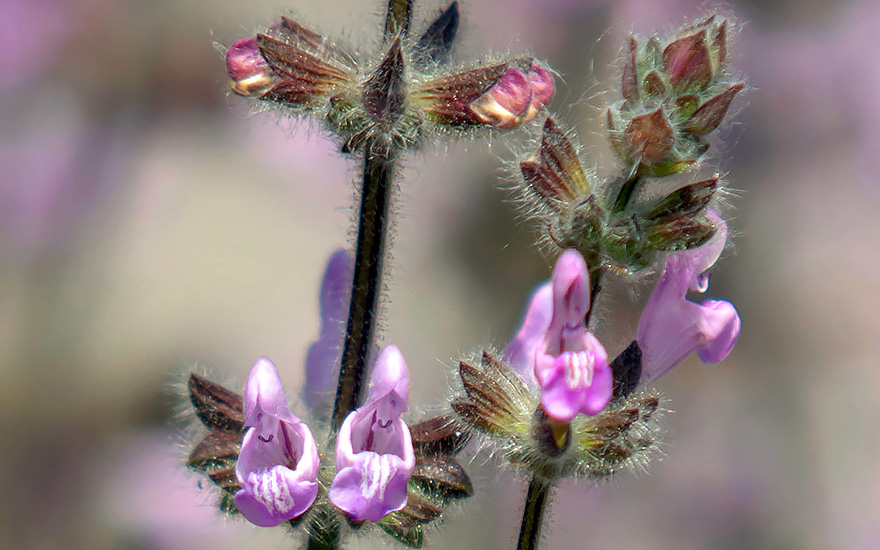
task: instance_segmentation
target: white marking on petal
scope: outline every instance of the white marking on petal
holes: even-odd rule
[[[593,354],[588,351],[581,351],[583,352],[573,353],[568,352],[563,354],[564,365],[566,382],[569,389],[585,388],[590,386],[592,379],[595,361]]]
[[[269,469],[263,469],[249,474],[248,483],[252,486],[255,499],[267,508],[270,514],[284,514],[290,511],[294,506],[294,499],[285,480],[283,473],[284,466],[277,465]]]
[[[383,500],[385,491],[388,484],[396,471],[396,466],[392,463],[393,457],[389,455],[381,455],[371,452],[367,452],[365,461],[362,467],[361,493],[367,500],[372,500],[378,497],[378,500]]]

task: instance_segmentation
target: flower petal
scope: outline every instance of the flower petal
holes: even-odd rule
[[[678,265],[675,269],[687,270],[690,278],[687,287],[696,292],[703,292],[707,289],[708,281],[701,275],[712,267],[718,260],[727,242],[728,230],[726,223],[717,211],[710,209],[706,212],[706,218],[716,226],[716,232],[706,243],[699,247],[675,253],[671,256],[669,261],[674,261]]]
[[[318,485],[315,481],[302,480],[297,472],[281,465],[277,465],[272,468],[251,472],[242,484],[242,488],[235,496],[236,507],[246,519],[258,526],[270,527],[303,514],[312,504],[317,496]]]
[[[408,410],[409,387],[410,381],[408,369],[401,351],[395,345],[389,345],[384,348],[375,362],[371,376],[371,382],[368,399],[368,403],[374,403],[387,396],[392,397],[393,403],[390,403],[399,414]]]
[[[542,408],[549,417],[561,422],[569,422],[578,414],[595,415],[604,410],[611,398],[613,387],[613,378],[605,350],[592,334],[588,334],[586,350],[578,352],[564,352],[556,357],[545,355],[538,358],[538,363],[544,366],[539,377],[542,389],[541,398]]]
[[[520,375],[531,377],[534,366],[536,349],[542,342],[545,334],[550,325],[553,311],[553,296],[551,283],[547,282],[539,286],[533,293],[519,329],[516,335],[503,351],[503,357]]]
[[[267,417],[292,422],[298,421],[288,407],[286,396],[277,369],[269,359],[264,357],[259,359],[251,369],[245,386],[243,403],[245,426],[252,427],[261,424],[266,428]]]
[[[586,263],[580,253],[574,250],[567,250],[558,259],[552,276],[553,308],[553,316],[544,338],[545,353],[556,356],[565,351],[580,351],[584,349],[583,338],[587,331],[583,321],[590,304],[589,276]]]
[[[741,329],[741,320],[735,308],[730,302],[721,300],[706,300],[700,304],[703,313],[700,319],[701,323],[701,332],[702,338],[706,343],[697,350],[698,355],[704,363],[718,363],[727,357],[737,342]]]
[[[713,265],[723,249],[727,231],[724,223],[714,212],[710,215],[717,217],[718,232],[707,244],[700,248],[675,254],[669,258],[663,274],[647,303],[640,320],[637,339],[643,352],[642,383],[655,380],[670,370],[692,353],[696,351],[703,362],[715,363],[722,360],[730,353],[738,338],[741,327],[740,317],[731,303],[718,300],[708,300],[698,304],[686,300],[687,290],[704,291],[708,288],[708,274],[703,271]]]
[[[389,514],[405,507],[407,502],[407,483],[413,472],[399,457],[391,455],[382,455],[371,452],[359,453],[352,467],[342,468],[335,477],[328,494],[330,501],[337,507],[344,511],[355,521],[367,520],[375,522]]]
[[[340,364],[353,267],[353,261],[350,253],[344,249],[339,249],[333,253],[328,261],[322,280],[320,305],[321,323],[319,338],[309,348],[306,359],[306,380],[303,389],[303,397],[308,407],[314,411],[328,408],[331,403]]]

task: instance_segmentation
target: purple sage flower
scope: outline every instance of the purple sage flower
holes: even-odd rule
[[[589,276],[584,258],[575,250],[567,250],[558,260],[551,280],[534,293],[521,328],[514,339],[505,350],[504,355],[514,368],[521,372],[531,365],[535,379],[541,388],[541,402],[544,412],[552,419],[563,422],[571,421],[577,414],[596,415],[606,407],[612,395],[613,379],[605,348],[585,326],[585,317],[590,305]]]
[[[520,327],[515,337],[506,347],[503,352],[504,359],[522,376],[529,378],[533,377],[535,353],[550,325],[553,311],[553,292],[551,282],[547,281],[537,287],[531,297]]]
[[[336,449],[337,474],[329,491],[329,500],[356,521],[366,520],[375,522],[389,514],[405,507],[407,503],[407,485],[416,465],[410,430],[400,416],[408,409],[409,385],[409,373],[402,354],[396,346],[390,345],[383,349],[373,368],[372,378],[367,403],[347,416],[340,429]]]
[[[262,357],[252,368],[245,386],[243,402],[245,426],[249,428],[244,436],[235,471],[241,489],[235,496],[236,507],[246,519],[259,526],[272,527],[303,514],[314,503],[318,490],[317,477],[319,460],[316,443],[309,429],[289,409],[279,375],[271,361]]]
[[[653,381],[666,373],[695,351],[704,363],[716,363],[722,361],[732,350],[740,334],[741,320],[734,306],[729,301],[709,299],[697,304],[686,299],[688,290],[702,293],[708,289],[709,275],[707,271],[715,264],[725,246],[728,228],[717,212],[709,211],[708,216],[717,227],[716,234],[702,247],[672,254],[667,261],[664,271],[643,312],[639,324],[637,340],[643,352],[642,383]]]
[[[306,378],[303,390],[303,397],[308,407],[314,412],[328,408],[335,387],[340,363],[353,269],[353,260],[350,253],[344,249],[339,249],[331,255],[326,266],[322,282],[320,304],[321,325],[319,337],[309,348],[306,359]]]

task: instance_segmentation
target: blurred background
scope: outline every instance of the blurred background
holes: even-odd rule
[[[251,104],[228,93],[224,62],[212,42],[227,44],[292,13],[306,23],[367,53],[378,41],[383,2],[51,0],[1,0],[0,5],[0,414],[0,548],[216,549],[297,547],[282,529],[261,529],[219,516],[212,505],[216,495],[180,466],[191,437],[178,387],[193,368],[239,389],[255,359],[264,354],[278,365],[292,400],[298,395],[306,347],[318,334],[318,289],[325,260],[334,249],[351,241],[354,164],[340,156],[320,128],[273,113],[254,113]],[[733,62],[754,88],[735,103],[736,118],[714,142],[703,171],[727,173],[736,243],[713,272],[711,295],[734,301],[743,319],[743,334],[734,353],[720,366],[703,366],[693,357],[657,384],[671,401],[665,455],[641,475],[623,474],[605,486],[565,483],[555,494],[542,548],[691,549],[874,549],[880,544],[880,368],[880,292],[878,151],[880,147],[879,3],[873,0],[739,0],[725,5],[742,24],[733,47]],[[549,275],[552,261],[533,249],[533,228],[518,217],[501,176],[526,131],[487,143],[479,139],[441,145],[407,156],[400,183],[382,342],[400,345],[412,370],[414,408],[437,410],[459,355],[488,344],[503,345],[513,332],[531,287]],[[669,31],[713,6],[689,0],[465,0],[456,59],[466,61],[491,52],[532,52],[564,76],[552,108],[576,129],[601,175],[615,170],[600,118],[618,76],[617,55],[629,32]],[[525,484],[480,454],[471,464],[478,495],[447,515],[446,527],[431,534],[434,548],[512,548]],[[609,321],[601,336],[613,355],[633,336],[646,289],[637,300],[618,290],[605,297]],[[432,0],[417,4],[415,22],[425,20],[446,4]],[[351,546],[365,549],[390,544],[368,536]]]

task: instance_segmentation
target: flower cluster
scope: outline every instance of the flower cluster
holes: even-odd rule
[[[637,339],[610,364],[604,347],[583,321],[590,311],[588,268],[577,251],[568,250],[559,257],[551,279],[534,292],[519,330],[500,357],[486,350],[477,366],[463,360],[458,368],[465,393],[451,402],[462,428],[486,438],[515,468],[551,479],[573,475],[597,480],[623,468],[641,466],[658,445],[656,415],[660,399],[653,393],[633,391],[661,376],[695,351],[705,363],[718,363],[730,353],[740,333],[740,318],[731,303],[712,299],[697,305],[685,299],[689,288],[703,293],[708,287],[708,271],[717,260],[728,236],[724,222],[713,212],[720,229],[709,243],[698,249],[670,255],[666,269],[642,314]]]
[[[683,28],[670,39],[632,37],[624,60],[620,100],[608,107],[608,136],[624,168],[605,182],[586,169],[575,137],[553,118],[544,117],[538,144],[516,164],[517,189],[524,207],[538,220],[541,239],[557,256],[551,278],[533,292],[518,332],[501,352],[489,349],[458,362],[460,385],[439,415],[408,426],[410,375],[401,350],[389,344],[377,355],[367,376],[371,355],[395,165],[400,153],[441,132],[481,128],[512,129],[539,118],[556,91],[552,70],[527,56],[448,71],[447,66],[459,19],[457,1],[441,12],[416,40],[409,36],[412,0],[389,0],[382,51],[370,62],[287,17],[260,34],[234,42],[225,53],[232,92],[322,119],[343,141],[343,152],[364,152],[357,249],[336,251],[328,261],[321,290],[319,339],[308,350],[302,394],[314,432],[291,411],[275,365],[263,357],[252,368],[242,396],[193,373],[189,381],[190,402],[209,433],[191,450],[187,466],[208,476],[223,492],[220,508],[260,526],[302,525],[311,547],[338,549],[345,533],[374,525],[411,548],[424,545],[424,527],[435,522],[450,503],[474,493],[469,477],[456,458],[470,439],[479,439],[512,468],[530,479],[518,549],[536,549],[546,491],[564,476],[600,481],[626,468],[644,467],[659,445],[662,398],[647,386],[695,352],[704,363],[718,363],[731,352],[740,334],[741,320],[732,303],[712,298],[695,304],[686,295],[708,290],[709,273],[727,244],[728,228],[718,208],[719,176],[693,177],[675,189],[656,185],[660,177],[695,172],[708,147],[705,137],[719,126],[745,83],[732,81],[726,68],[730,21],[714,15]],[[596,333],[604,281],[612,278],[633,285],[661,272],[633,339],[613,360]],[[368,396],[360,396],[369,377]]]
[[[416,42],[406,40],[400,35],[389,36],[380,59],[372,67],[358,56],[292,19],[285,17],[262,33],[236,41],[226,50],[226,63],[233,93],[281,105],[299,112],[319,116],[344,140],[344,150],[358,150],[371,138],[384,139],[386,147],[406,148],[418,145],[426,132],[437,134],[452,130],[465,130],[482,126],[509,129],[533,119],[554,96],[555,86],[551,73],[543,64],[529,57],[521,57],[502,62],[488,61],[471,68],[448,72],[443,69],[458,26],[458,4],[454,1],[424,32]]]
[[[205,417],[244,416],[236,431],[241,434],[241,426],[247,430],[230,446],[235,455],[234,465],[235,483],[219,484],[233,495],[234,508],[255,525],[270,527],[298,518],[311,508],[319,495],[319,469],[323,466],[312,431],[290,410],[276,366],[262,357],[252,368],[245,387],[243,400],[219,386],[193,375],[190,382],[190,395],[198,411],[207,411],[201,419],[210,427],[216,427],[218,420],[205,421]],[[410,432],[400,415],[408,409],[409,373],[401,352],[394,346],[387,346],[375,363],[370,397],[365,405],[348,416],[336,440],[335,453],[336,474],[329,490],[329,501],[355,521],[369,520],[375,522],[407,505],[407,485],[415,468],[415,457]],[[212,432],[194,451],[188,464],[195,469],[206,472],[216,481],[219,456],[207,457],[212,449],[203,449],[206,443],[216,443],[220,438]],[[217,394],[226,396],[225,410],[218,407]]]
[[[410,427],[401,416],[408,411],[410,378],[405,359],[396,345],[383,348],[373,365],[369,394],[365,403],[347,416],[335,438],[335,447],[320,451],[312,430],[291,411],[277,370],[271,360],[262,357],[252,366],[242,397],[194,373],[188,383],[190,399],[200,420],[210,431],[189,455],[188,467],[205,474],[224,491],[220,509],[240,514],[256,526],[271,527],[287,522],[297,525],[306,517],[312,518],[308,523],[340,525],[345,522],[373,522],[400,541],[418,548],[422,539],[422,525],[437,520],[446,504],[472,494],[470,479],[454,458],[467,440],[446,418],[434,418]],[[347,286],[351,278],[351,254],[339,249],[329,258],[321,287],[321,329],[318,340],[310,347],[306,359],[306,383],[302,394],[312,416],[326,419],[326,400],[337,369],[343,329],[339,315],[348,299]],[[317,441],[329,440],[324,433]]]
[[[642,183],[642,177],[635,173],[625,181],[599,182],[589,175],[580,161],[575,143],[552,118],[547,118],[543,127],[540,145],[531,157],[519,163],[520,181],[519,192],[526,207],[539,222],[542,240],[556,249],[576,249],[586,258],[593,271],[609,267],[617,274],[628,275],[652,266],[663,253],[699,247],[711,238],[716,230],[715,223],[705,214],[720,185],[719,175],[684,186],[652,203],[632,205],[635,186]]]
[[[607,110],[607,128],[615,151],[624,162],[647,175],[662,176],[676,172],[695,163],[708,147],[703,138],[721,124],[734,98],[746,85],[742,82],[732,82],[727,79],[726,67],[730,25],[729,20],[713,15],[698,23],[684,27],[671,40],[663,41],[655,35],[641,41],[633,35],[630,40],[621,79],[622,102]]]

